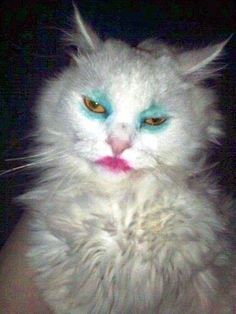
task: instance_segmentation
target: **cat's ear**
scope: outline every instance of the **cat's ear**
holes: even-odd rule
[[[74,21],[73,30],[65,39],[66,44],[75,47],[78,53],[81,54],[87,54],[92,52],[96,50],[100,45],[102,41],[100,39],[97,35],[92,29],[82,18],[75,4],[73,2],[74,12]]]
[[[214,62],[221,56],[222,56],[223,50],[226,45],[231,37],[231,35],[228,39],[220,43],[202,48],[203,49],[192,50],[178,54],[177,58],[179,62],[180,68],[184,76],[191,78],[194,80],[203,80],[207,78],[212,77],[219,69],[220,67],[214,66]]]

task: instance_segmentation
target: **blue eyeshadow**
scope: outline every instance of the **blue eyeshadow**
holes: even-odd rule
[[[150,107],[142,112],[141,113],[138,118],[137,125],[138,128],[143,130],[145,131],[154,132],[164,131],[169,124],[169,117],[165,108],[161,105],[154,103],[150,105]],[[166,121],[159,125],[152,125],[146,124],[144,123],[145,119],[152,118],[159,118],[162,117],[166,118]]]
[[[104,112],[106,113],[99,114],[90,110],[87,108],[86,108],[84,104],[81,104],[81,110],[88,118],[92,119],[105,120],[112,112],[112,108],[111,103],[108,99],[106,95],[100,91],[94,91],[90,92],[85,94],[87,95],[84,95],[93,101],[98,103],[104,107],[106,111]]]

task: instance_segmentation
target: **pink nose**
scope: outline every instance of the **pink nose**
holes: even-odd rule
[[[118,155],[122,153],[125,150],[131,146],[131,142],[128,140],[122,140],[116,137],[113,137],[109,136],[106,142],[111,146],[112,151],[114,155]]]

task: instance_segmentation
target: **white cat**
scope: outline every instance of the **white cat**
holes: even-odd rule
[[[78,49],[69,68],[49,82],[43,92],[37,108],[38,124],[36,133],[38,148],[35,157],[41,170],[40,179],[34,188],[23,197],[32,215],[31,232],[31,249],[28,255],[36,274],[36,281],[44,298],[56,313],[90,314],[151,313],[168,314],[233,313],[230,291],[231,252],[224,239],[224,224],[217,211],[228,211],[231,202],[218,191],[212,178],[206,172],[206,151],[211,141],[215,143],[221,132],[220,126],[221,118],[215,107],[216,99],[213,91],[204,87],[202,81],[212,75],[213,70],[209,65],[221,54],[226,42],[207,47],[203,49],[182,52],[152,40],[145,41],[136,47],[131,47],[123,42],[115,40],[102,41],[84,24],[76,10],[77,32],[71,35],[71,40]]]

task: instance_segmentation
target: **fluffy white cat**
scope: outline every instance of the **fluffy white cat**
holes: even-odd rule
[[[213,91],[202,84],[203,80],[211,76],[214,71],[210,65],[221,54],[226,42],[191,51],[182,51],[151,40],[146,40],[136,47],[132,47],[121,41],[113,40],[101,41],[93,31],[84,24],[76,10],[76,32],[72,34],[70,40],[79,48],[69,67],[49,82],[43,91],[37,107],[38,122],[36,135],[38,147],[34,157],[41,170],[40,178],[34,188],[24,196],[24,201],[32,215],[30,239],[31,249],[28,256],[36,273],[36,281],[43,296],[55,313],[86,314],[156,313],[161,314],[187,314],[233,313],[230,284],[233,280],[231,251],[225,240],[224,222],[218,212],[228,211],[232,202],[224,197],[206,171],[206,152],[211,142],[216,142],[221,132],[221,118],[215,107],[216,99]]]

